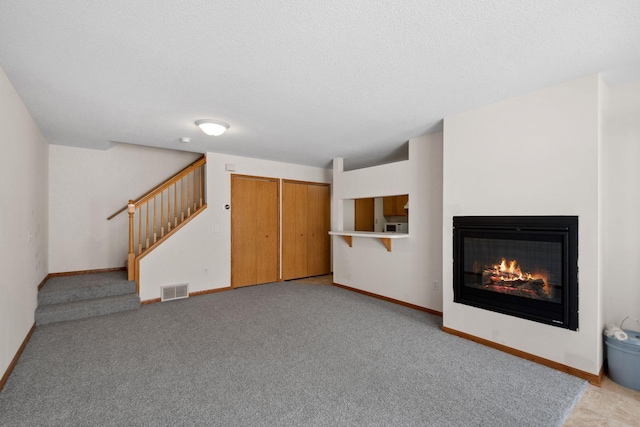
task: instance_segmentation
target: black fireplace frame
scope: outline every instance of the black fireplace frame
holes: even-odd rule
[[[453,270],[454,302],[572,330],[578,330],[578,216],[455,216],[453,220]],[[559,303],[526,298],[479,289],[464,285],[464,237],[499,238],[490,236],[499,236],[506,238],[524,240],[542,240],[546,237],[562,243],[562,278],[561,299]]]

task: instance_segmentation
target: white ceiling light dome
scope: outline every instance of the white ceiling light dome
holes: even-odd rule
[[[221,121],[209,119],[202,119],[204,120],[199,120],[194,123],[201,128],[204,133],[211,136],[219,136],[223,134],[230,126],[226,123]]]

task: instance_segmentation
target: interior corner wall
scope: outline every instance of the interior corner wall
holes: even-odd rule
[[[215,153],[207,153],[206,174],[206,199],[207,207],[204,211],[142,259],[140,263],[140,298],[144,301],[160,298],[160,287],[166,285],[189,283],[189,293],[223,288],[231,286],[231,210],[224,207],[231,204],[231,175],[236,174],[325,183],[331,183],[331,171],[326,169]],[[226,171],[226,164],[235,166],[235,172]],[[287,224],[281,224],[281,229]]]
[[[49,271],[53,273],[124,267],[128,250],[128,218],[125,210],[112,220],[106,220],[109,216],[127,204],[129,199],[136,199],[196,160],[201,154],[120,143],[105,151],[57,145],[50,145],[49,174],[49,219],[51,226],[49,242]]]
[[[444,289],[444,326],[593,374],[598,374],[602,365],[602,347],[599,290],[599,196],[598,121],[600,105],[599,94],[600,76],[593,75],[445,118],[444,127],[443,261]],[[579,331],[572,331],[453,302],[452,239],[452,217],[471,215],[578,215],[579,222]]]
[[[4,72],[0,67],[0,192],[2,199],[0,205],[0,258],[2,262],[2,279],[0,283],[0,377],[2,377],[34,323],[34,313],[37,306],[37,288],[48,272],[48,184],[48,143]]]
[[[333,203],[338,204],[341,200],[369,197],[409,194],[409,238],[392,240],[392,251],[388,252],[381,242],[376,238],[354,237],[350,248],[341,236],[333,236],[334,282],[357,289],[437,311],[442,311],[442,233],[442,133],[437,133],[409,140],[409,160],[344,172],[334,169],[334,184]],[[350,219],[344,217],[343,224],[333,224],[340,231]]]
[[[638,215],[640,206],[640,80],[630,83],[609,88],[608,109],[604,119],[603,168],[603,209],[604,221],[603,244],[603,279],[602,283],[604,315],[603,323],[619,325],[627,315],[640,319],[640,288],[635,267],[640,259],[640,222]],[[632,321],[628,321],[623,324],[625,329],[640,330],[640,325]]]

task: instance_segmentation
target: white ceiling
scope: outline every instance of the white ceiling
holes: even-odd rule
[[[601,71],[610,85],[640,78],[640,1],[636,0],[450,0],[255,1],[229,0],[0,0],[0,63],[50,143],[100,149],[122,142],[198,152],[209,151],[324,167],[335,157],[344,157],[347,169],[394,160],[406,156],[406,140],[441,129],[444,116]],[[206,117],[225,121],[232,126],[222,137],[207,137],[193,123]],[[181,137],[193,138],[189,144],[179,142]]]

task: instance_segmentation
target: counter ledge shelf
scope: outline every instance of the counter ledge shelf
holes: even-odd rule
[[[380,232],[352,231],[329,231],[329,235],[335,235],[342,236],[349,246],[352,247],[352,237],[378,238],[384,245],[390,253],[392,249],[391,239],[401,239],[410,237],[408,233]]]

